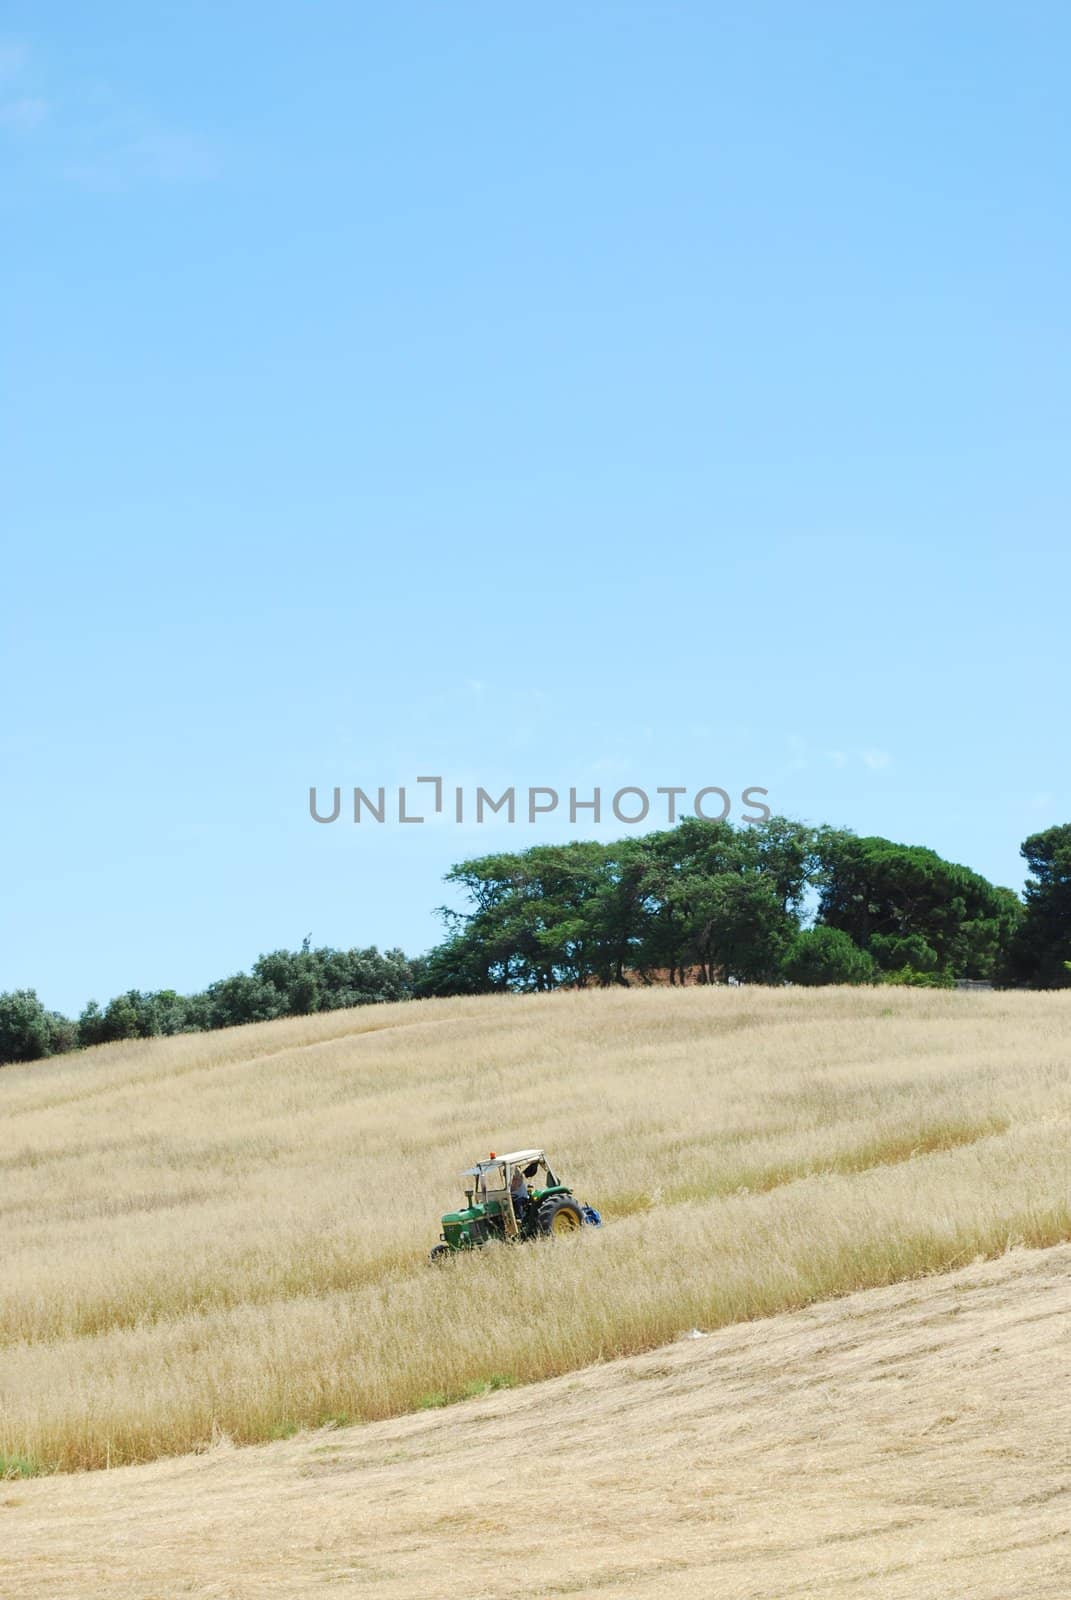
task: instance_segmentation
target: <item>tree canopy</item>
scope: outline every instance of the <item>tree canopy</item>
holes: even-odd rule
[[[231,1026],[360,1005],[420,997],[646,983],[908,983],[943,985],[964,978],[1043,987],[1071,985],[1071,823],[1026,839],[1021,849],[1031,875],[1024,899],[925,847],[774,817],[742,825],[690,817],[671,828],[607,843],[587,840],[495,853],[457,863],[445,877],[464,905],[441,909],[447,937],[424,957],[409,959],[401,950],[312,948],[268,951],[247,971],[218,980],[199,993],[127,990],[101,1007],[91,1001],[75,1024],[45,1008],[32,989],[0,994],[0,1063],[30,1060],[79,1046]]]
[[[1025,912],[1008,945],[1004,974],[1006,981],[1022,983],[1041,988],[1071,987],[1071,824],[1063,824],[1030,836],[1020,848],[1031,875],[1025,890]]]
[[[949,983],[956,977],[990,979],[1022,912],[1018,897],[928,849],[775,817],[735,829],[730,823],[688,818],[672,829],[604,845],[590,841],[484,856],[458,864],[446,878],[468,898],[468,909],[443,911],[451,936],[429,959],[418,986],[427,993],[549,989],[564,985],[651,982],[887,981]],[[816,939],[801,939],[809,898],[816,903]],[[844,972],[842,980],[810,974]]]

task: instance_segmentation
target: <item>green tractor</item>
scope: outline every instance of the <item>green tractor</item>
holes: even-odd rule
[[[466,1206],[443,1215],[441,1241],[430,1251],[430,1260],[435,1263],[459,1251],[480,1247],[494,1240],[512,1242],[550,1237],[571,1233],[584,1226],[601,1226],[601,1215],[591,1207],[578,1202],[569,1187],[559,1182],[550,1168],[543,1150],[531,1149],[498,1156],[492,1152],[486,1161],[478,1162],[462,1174]]]

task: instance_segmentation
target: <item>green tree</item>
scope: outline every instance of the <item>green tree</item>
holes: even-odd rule
[[[770,982],[777,976],[782,957],[799,924],[785,908],[773,881],[730,871],[697,879],[690,897],[685,963],[698,966],[705,983],[731,979],[749,982]]]
[[[33,988],[0,993],[0,1065],[43,1058],[72,1047],[73,1036],[71,1024],[58,1013],[46,1010]]]
[[[241,973],[209,985],[205,992],[211,1028],[220,1028],[270,1020],[283,1014],[281,997],[273,986],[254,976]]]
[[[486,957],[478,942],[468,930],[459,930],[414,963],[414,993],[417,998],[456,995],[473,995],[491,992],[494,986],[490,977]]]
[[[880,837],[860,837],[827,827],[817,834],[819,904],[818,923],[845,931],[857,946],[873,950],[880,961],[889,959],[889,941],[920,939],[935,959],[935,970],[950,976],[990,978],[1017,913],[1017,897],[965,867],[947,861],[928,848],[901,845]]]
[[[564,984],[580,984],[595,974],[600,964],[599,939],[606,907],[599,897],[610,881],[609,854],[605,846],[592,842],[576,841],[564,846],[538,846],[521,853],[501,853],[460,863],[446,875],[447,883],[466,892],[472,908],[464,912],[441,909],[450,934],[451,962],[462,965],[469,981],[480,968],[488,990],[549,990]],[[435,966],[441,982],[444,967],[437,962]]]
[[[297,952],[278,950],[259,957],[252,969],[254,977],[274,990],[278,998],[279,1014],[296,1015],[310,1014],[321,1009],[323,992],[319,967],[316,957],[308,948]]]
[[[603,847],[600,866],[584,906],[587,929],[588,972],[602,986],[626,984],[626,974],[637,967],[652,906],[645,881],[647,854],[644,839],[627,838],[614,845]]]
[[[174,990],[147,992],[131,990],[113,998],[102,1012],[94,1000],[89,1003],[79,1018],[77,1032],[79,1045],[84,1047],[130,1039],[153,1037],[165,1033],[184,1031],[186,1024],[186,1003]]]
[[[688,971],[697,968],[703,981],[712,983],[732,977],[747,981],[768,981],[776,975],[783,951],[798,928],[798,911],[813,864],[811,831],[782,818],[736,830],[728,823],[688,818],[674,830],[647,836],[642,902],[645,911],[638,963],[640,971],[665,970],[671,983],[682,981]]]
[[[798,933],[791,941],[784,956],[781,969],[785,978],[794,983],[804,985],[832,985],[865,984],[873,981],[875,976],[874,961],[867,951],[861,950],[843,930],[826,926],[818,926]]]
[[[415,990],[412,963],[400,949],[381,952],[374,946],[363,949],[338,950],[328,947],[313,949],[307,940],[300,951],[279,950],[260,956],[252,968],[253,979],[275,994],[276,1015],[302,1015],[320,1011],[409,998]]]
[[[331,1009],[405,1000],[414,994],[414,977],[412,964],[401,949],[393,948],[382,952],[375,946],[340,951],[327,947],[309,952],[313,959],[313,969],[320,994],[320,1009]],[[299,990],[296,997],[299,1002],[303,999]]]
[[[158,1032],[167,1035],[190,1031],[189,1007],[186,998],[172,990],[160,990],[151,996]]]
[[[628,972],[665,972],[674,983],[696,968],[708,983],[735,977],[759,982],[775,976],[782,951],[798,926],[797,909],[814,866],[813,834],[801,825],[777,817],[764,826],[734,830],[730,824],[687,819],[675,829],[605,845],[591,841],[536,847],[518,854],[502,853],[463,862],[449,872],[447,882],[462,889],[470,902],[467,911],[444,910],[450,939],[429,957],[420,979],[421,992],[479,992],[489,990],[545,990],[567,985],[624,983]]]
[[[1009,938],[1000,976],[1005,983],[1021,983],[1040,988],[1057,988],[1071,986],[1071,855],[1071,823],[1056,826],[1028,837],[1020,848],[1032,878],[1025,888],[1025,913]]]
[[[938,954],[920,933],[914,933],[901,936],[877,933],[871,936],[868,948],[874,964],[882,973],[893,972],[907,968],[919,973],[935,973],[939,968]]]

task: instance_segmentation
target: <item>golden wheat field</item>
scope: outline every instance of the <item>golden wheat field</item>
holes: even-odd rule
[[[699,987],[467,999],[369,1008],[201,1035],[119,1045],[0,1072],[3,1258],[0,1300],[0,1450],[8,1475],[107,1467],[345,1422],[366,1422],[648,1351],[692,1328],[710,1330],[840,1295],[1071,1237],[1071,995]],[[460,1200],[459,1169],[488,1150],[542,1144],[563,1177],[602,1211],[606,1227],[540,1246],[492,1247],[431,1270],[425,1263],[442,1212]]]

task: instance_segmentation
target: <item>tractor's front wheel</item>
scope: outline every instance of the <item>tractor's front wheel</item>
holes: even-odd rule
[[[454,1253],[449,1245],[441,1243],[433,1247],[429,1255],[429,1262],[432,1264],[440,1263]]]
[[[580,1229],[582,1222],[582,1215],[578,1203],[568,1196],[558,1195],[549,1198],[540,1206],[538,1214],[538,1232],[550,1238],[572,1233]]]

